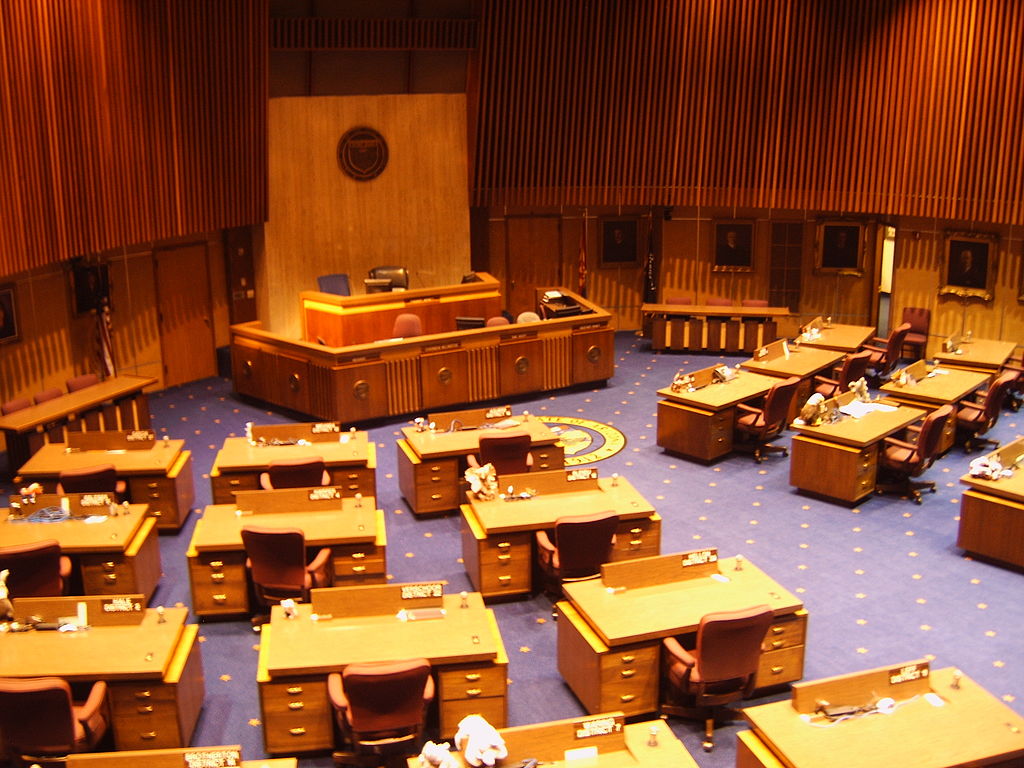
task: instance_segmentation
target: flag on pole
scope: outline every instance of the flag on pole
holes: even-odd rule
[[[653,218],[648,236],[648,252],[645,264],[644,277],[644,296],[643,301],[646,303],[656,303],[658,296],[658,279],[659,265],[654,246],[654,235]]]
[[[581,233],[578,260],[578,288],[577,293],[586,299],[587,277],[586,231],[586,215],[584,214],[581,225]]]
[[[116,376],[116,369],[111,332],[111,319],[109,301],[106,297],[100,301],[100,307],[95,311],[97,323],[96,333],[97,339],[97,350],[101,372],[104,378]]]

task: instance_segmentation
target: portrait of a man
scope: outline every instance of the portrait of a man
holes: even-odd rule
[[[16,314],[15,293],[15,287],[13,283],[0,286],[0,344],[17,341],[19,337],[19,332]]]
[[[861,270],[860,257],[861,253],[860,244],[861,226],[857,224],[826,224],[823,228],[819,268],[827,270]]]
[[[751,271],[753,267],[753,251],[752,246],[753,222],[728,221],[715,223],[715,247],[714,270],[719,271]]]
[[[947,285],[956,287],[983,290],[987,289],[988,265],[988,243],[952,239],[949,246],[947,269]]]
[[[638,220],[634,218],[630,219],[616,218],[602,220],[602,243],[600,264],[604,266],[629,265],[638,263]]]

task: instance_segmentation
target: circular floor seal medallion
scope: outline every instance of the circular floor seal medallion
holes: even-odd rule
[[[540,416],[539,418],[555,432],[565,447],[565,466],[576,466],[598,461],[613,456],[622,450],[626,444],[625,435],[617,429],[597,421],[572,417]]]

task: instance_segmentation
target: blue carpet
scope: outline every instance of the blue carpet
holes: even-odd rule
[[[667,455],[656,445],[656,389],[667,385],[678,368],[703,368],[719,357],[653,354],[645,341],[627,332],[617,335],[617,371],[607,387],[563,393],[517,402],[513,408],[547,416],[587,418],[611,424],[626,434],[627,444],[621,452],[594,465],[604,474],[622,473],[648,498],[663,517],[662,553],[715,545],[723,555],[743,554],[804,600],[809,613],[805,680],[927,657],[937,666],[957,666],[1019,713],[1024,713],[1024,660],[1019,650],[1024,618],[1020,573],[967,559],[955,546],[961,486],[957,483],[969,460],[955,448],[928,472],[940,485],[922,506],[894,498],[873,498],[853,509],[799,495],[788,485],[789,460],[774,455],[758,466],[749,456],[734,456],[709,467]],[[207,696],[194,744],[240,743],[247,758],[264,755],[255,675],[258,640],[246,622],[210,622],[201,627]],[[395,441],[406,418],[369,429],[378,449],[378,504],[386,512],[389,574],[397,581],[445,578],[454,592],[470,587],[460,561],[457,515],[418,521],[407,509],[397,486]],[[555,625],[550,619],[550,600],[540,597],[494,605],[510,661],[509,718],[512,725],[580,715],[582,710],[556,671]],[[194,456],[197,508],[210,502],[208,471],[224,437],[244,434],[245,422],[280,423],[291,419],[235,400],[227,380],[218,377],[151,395],[154,425],[159,433],[185,439]],[[161,536],[164,575],[153,604],[190,603],[185,554],[195,515],[178,535]],[[746,727],[740,723],[718,729],[716,750],[709,755],[700,751],[700,724],[674,719],[670,723],[702,767],[734,766],[736,730]],[[1005,411],[993,435],[1005,442],[1019,436],[1018,415]],[[328,766],[329,757],[301,758],[299,766]]]

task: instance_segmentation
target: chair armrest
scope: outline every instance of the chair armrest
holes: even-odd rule
[[[333,575],[328,567],[330,563],[332,553],[330,548],[325,547],[320,549],[313,561],[307,565],[306,571],[313,576],[314,586],[330,586],[333,581]],[[318,580],[324,583],[317,584]]]
[[[342,677],[340,673],[330,673],[327,679],[327,690],[329,699],[332,706],[342,711],[346,710],[348,706],[348,702],[343,690],[342,681]]]
[[[761,413],[763,409],[753,407],[749,406],[744,403],[740,403],[737,405],[737,409],[745,412],[754,414]]]
[[[917,446],[913,443],[890,437],[886,437],[884,440],[885,445],[890,445],[896,447],[904,448],[910,450],[916,450]]]
[[[480,467],[478,459],[474,454],[471,453],[466,455],[467,462],[468,466],[475,469]]]
[[[887,346],[879,346],[872,344],[865,344],[862,349],[865,350],[881,354],[887,354]],[[877,339],[873,341],[878,341]]]
[[[553,566],[556,550],[546,530],[540,530],[535,533],[535,538],[537,546],[537,556],[539,564],[543,566]]]
[[[960,402],[956,412],[958,414],[965,410],[979,412],[983,412],[985,407],[981,404],[965,400]]]
[[[663,638],[663,647],[672,657],[682,663],[689,668],[695,667],[696,663],[696,658],[683,648],[676,638],[671,636]]]
[[[839,383],[838,379],[835,379],[823,376],[814,376],[813,381],[814,384],[826,384],[830,385],[834,387],[838,387]]]
[[[259,482],[261,489],[266,490],[272,490],[273,488],[270,478],[269,472],[261,472],[259,475]]]
[[[99,737],[107,728],[106,714],[108,689],[106,682],[101,680],[94,683],[85,702],[80,705],[75,706],[75,716],[85,729],[90,737]]]
[[[72,563],[69,557],[61,555],[59,562],[59,572],[62,579],[66,581],[70,577],[72,570]]]

